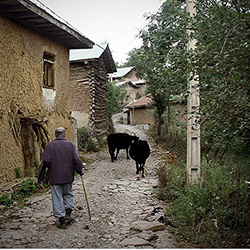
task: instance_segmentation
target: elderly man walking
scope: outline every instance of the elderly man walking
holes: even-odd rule
[[[74,180],[74,173],[76,172],[81,175],[83,174],[82,163],[78,155],[75,145],[71,142],[65,139],[65,129],[62,127],[60,127],[55,130],[55,135],[56,139],[50,142],[47,146],[42,154],[42,159],[44,164],[49,167],[49,178],[51,187],[53,211],[54,215],[59,221],[58,227],[64,229],[68,226],[67,225],[71,220],[71,214],[74,208],[73,193],[72,184]]]

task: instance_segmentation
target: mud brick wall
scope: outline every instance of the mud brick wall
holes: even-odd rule
[[[19,167],[24,175],[25,171],[25,163],[22,143],[26,138],[22,138],[22,126],[17,125],[14,131],[10,122],[10,116],[15,116],[16,125],[20,123],[20,117],[43,117],[47,122],[46,128],[52,140],[54,137],[54,129],[58,126],[63,126],[67,129],[66,133],[67,139],[72,139],[72,131],[70,111],[71,105],[71,101],[69,71],[69,54],[68,49],[55,42],[17,24],[7,19],[0,15],[0,32],[1,36],[0,43],[0,63],[1,67],[0,82],[0,184],[16,178],[15,169]],[[53,90],[54,98],[51,103],[47,105],[42,85],[43,77],[43,52],[49,52],[55,56],[54,70],[55,74],[55,89]],[[30,138],[34,138],[35,141],[29,144],[36,143],[36,137],[30,136]],[[39,157],[39,151],[36,156]],[[41,159],[32,159],[38,161]],[[34,134],[34,131],[29,132]]]
[[[121,78],[120,79],[116,79],[117,82],[130,81],[135,81],[140,79],[136,76],[136,72],[135,69],[132,69],[131,71]]]
[[[153,127],[155,122],[154,121],[154,111],[152,109],[148,109],[144,107],[142,108],[140,108],[130,109],[130,117],[131,125],[137,125],[148,124],[152,127]]]

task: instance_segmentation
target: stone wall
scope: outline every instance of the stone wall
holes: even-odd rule
[[[0,47],[0,63],[1,67],[0,82],[0,182],[2,183],[15,179],[15,169],[20,168],[23,174],[26,172],[25,165],[26,160],[24,157],[23,143],[27,138],[22,137],[26,134],[35,140],[29,144],[27,142],[25,147],[36,148],[35,156],[39,158],[39,151],[41,151],[41,141],[36,146],[36,134],[32,129],[32,125],[22,126],[21,117],[25,117],[31,123],[37,119],[48,122],[42,124],[47,131],[50,139],[54,139],[54,129],[58,126],[64,126],[66,129],[67,138],[72,140],[72,131],[70,111],[71,105],[70,85],[69,76],[69,56],[68,49],[38,34],[10,21],[0,15],[0,32],[1,36]],[[55,71],[55,89],[51,90],[53,93],[52,103],[48,106],[46,104],[46,93],[44,93],[42,85],[43,73],[43,52],[49,52],[55,56],[55,61],[54,65]],[[38,163],[40,159],[32,158],[33,164]],[[30,133],[26,131],[27,129],[31,129]],[[31,156],[33,148],[30,153]],[[14,121],[14,124],[10,123]]]

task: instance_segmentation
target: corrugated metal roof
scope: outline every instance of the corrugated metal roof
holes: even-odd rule
[[[133,84],[138,85],[145,84],[146,82],[146,80],[142,79],[140,79],[136,81],[132,81]]]
[[[126,67],[122,68],[117,68],[117,72],[114,73],[109,75],[110,77],[114,79],[123,77],[129,73],[134,67]]]
[[[137,87],[135,88],[139,88],[138,84],[139,85],[141,85],[146,83],[147,82],[143,79],[140,79],[136,81],[125,81],[116,83],[115,86],[118,86],[116,87],[123,85],[127,83],[131,85]]]
[[[135,88],[139,88],[139,86],[138,86],[131,81],[126,81],[122,82],[119,82],[114,85],[117,87],[127,84]]]
[[[90,60],[98,59],[103,55],[107,73],[112,73],[116,71],[116,67],[111,52],[107,43],[103,43],[99,45],[97,44],[95,44],[92,49],[86,49],[70,50],[70,63],[74,63]]]
[[[0,7],[1,11],[0,14],[13,21],[44,36],[49,38],[66,47],[69,49],[78,48],[78,49],[85,48],[92,48],[95,43],[83,35],[69,24],[44,5],[35,0],[31,1],[27,0],[0,0]]]

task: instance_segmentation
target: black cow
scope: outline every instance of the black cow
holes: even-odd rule
[[[111,156],[111,161],[113,162],[116,160],[120,149],[126,149],[127,157],[127,159],[129,159],[128,150],[129,147],[133,141],[134,140],[138,137],[134,136],[132,136],[125,133],[116,133],[114,134],[110,134],[107,138],[108,145],[109,149],[109,152]],[[115,149],[117,149],[116,156],[115,153]]]
[[[140,171],[141,171],[143,179],[144,177],[144,168],[146,160],[149,157],[150,153],[150,149],[148,144],[147,141],[141,140],[137,137],[137,139],[135,139],[131,145],[129,152],[130,157],[136,162],[136,173],[138,176]],[[138,177],[139,180],[139,175]]]

